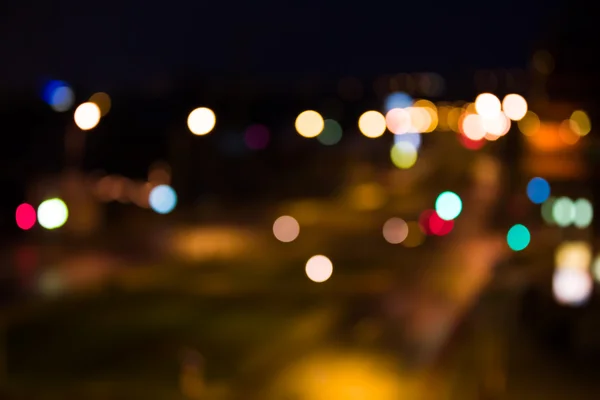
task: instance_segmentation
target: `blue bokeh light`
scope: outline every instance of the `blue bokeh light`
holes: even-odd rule
[[[405,134],[400,134],[394,135],[394,143],[396,144],[404,142],[406,143],[410,143],[415,149],[419,150],[421,146],[422,142],[422,137],[420,133],[403,133]]]
[[[61,112],[67,111],[74,103],[75,98],[73,91],[67,83],[57,80],[52,80],[45,85],[42,92],[42,97],[44,101],[56,111]]]
[[[551,192],[549,183],[544,179],[539,177],[535,177],[528,182],[527,189],[527,195],[530,200],[535,204],[541,204],[546,201],[549,197]]]
[[[412,106],[413,102],[412,97],[408,94],[404,92],[393,92],[388,95],[385,100],[384,105],[384,109],[386,113],[394,108],[404,108]]]
[[[167,185],[159,185],[151,190],[149,197],[149,204],[152,209],[156,212],[160,214],[167,214],[171,212],[175,207],[177,203],[177,197],[176,193],[173,188]]]

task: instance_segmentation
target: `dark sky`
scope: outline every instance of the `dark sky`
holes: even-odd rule
[[[35,85],[44,76],[100,87],[139,83],[160,76],[177,74],[182,71],[271,74],[292,75],[307,72],[330,72],[344,74],[370,74],[408,71],[446,71],[468,67],[524,66],[531,51],[532,43],[545,35],[551,15],[556,15],[560,0],[451,1],[339,1],[299,0],[215,1],[97,1],[63,0],[59,2],[36,0],[4,0],[0,6],[0,82],[5,86],[19,87]]]

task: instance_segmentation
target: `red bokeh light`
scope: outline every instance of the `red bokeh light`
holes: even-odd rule
[[[458,138],[460,142],[463,146],[464,147],[470,150],[478,150],[482,148],[485,144],[485,139],[478,140],[474,140],[470,139],[464,135],[459,133]]]
[[[36,211],[32,205],[24,203],[17,207],[15,216],[17,225],[20,228],[24,230],[28,230],[32,228],[35,224],[37,219]]]
[[[442,219],[438,216],[436,212],[433,212],[429,217],[429,230],[435,235],[439,236],[443,236],[449,234],[452,230],[454,226],[454,220],[447,221]]]

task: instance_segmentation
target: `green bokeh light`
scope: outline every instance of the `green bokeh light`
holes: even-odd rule
[[[575,213],[573,222],[576,227],[582,229],[589,227],[593,219],[593,207],[589,200],[581,198],[574,202],[574,207]]]
[[[459,196],[453,192],[447,191],[440,194],[437,199],[435,203],[435,208],[436,212],[441,219],[449,221],[454,219],[459,216],[462,210],[462,202]]]
[[[556,200],[556,198],[554,197],[550,197],[542,204],[541,209],[541,214],[544,221],[549,225],[554,225],[557,223],[556,222],[553,217],[553,207]]]
[[[572,200],[566,197],[561,197],[556,199],[552,207],[552,216],[557,225],[561,227],[566,227],[574,222],[576,210]]]
[[[317,137],[317,139],[320,143],[328,146],[337,144],[341,140],[343,133],[342,128],[338,122],[332,119],[326,119],[324,122],[324,126],[323,130]]]
[[[531,238],[528,228],[521,224],[516,224],[508,230],[507,239],[507,243],[510,248],[514,251],[520,251],[525,249],[529,245]]]
[[[418,157],[417,149],[412,143],[406,142],[399,142],[394,144],[391,150],[391,159],[393,163],[397,168],[404,169],[408,169],[412,167],[416,162]]]

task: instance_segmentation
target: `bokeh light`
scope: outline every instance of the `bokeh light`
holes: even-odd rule
[[[467,114],[461,119],[460,124],[460,129],[462,133],[469,139],[473,141],[478,141],[484,138],[486,134],[483,124],[482,117],[476,114]]]
[[[518,121],[518,128],[524,135],[528,136],[532,136],[536,134],[540,129],[541,124],[539,117],[535,113],[531,111],[527,111],[526,115],[522,119]]]
[[[88,101],[93,103],[97,105],[100,110],[102,118],[110,111],[112,102],[110,97],[107,93],[99,92],[92,95]]]
[[[497,116],[501,111],[501,104],[499,99],[494,95],[490,93],[483,93],[478,95],[475,101],[475,107],[477,114],[485,118],[492,118]]]
[[[549,198],[551,190],[548,182],[544,179],[539,177],[535,177],[528,182],[527,189],[527,195],[530,200],[535,204],[541,204],[545,202]]]
[[[149,204],[151,209],[160,214],[167,214],[171,212],[176,206],[177,202],[177,197],[176,193],[173,188],[168,185],[158,185],[151,190],[149,196]]]
[[[521,251],[528,247],[531,239],[530,233],[527,227],[521,224],[516,224],[510,228],[507,234],[507,243],[510,248],[514,251]]]
[[[440,218],[447,221],[452,220],[458,217],[462,210],[462,201],[459,196],[455,193],[450,191],[445,191],[440,194],[437,198],[435,204],[435,210]]]
[[[557,225],[561,227],[565,227],[569,225],[573,222],[575,218],[575,214],[576,210],[572,200],[566,197],[561,197],[556,199],[553,203],[552,208],[552,217],[554,221]]]
[[[73,91],[69,85],[62,81],[53,80],[46,84],[43,91],[43,99],[54,111],[61,112],[69,110],[73,105],[75,100],[75,96]]]
[[[495,115],[488,117],[482,117],[481,122],[484,129],[488,134],[497,137],[504,136],[509,130],[511,126],[511,120],[505,116],[504,113],[499,113]],[[490,139],[487,135],[486,138]]]
[[[444,220],[434,211],[429,217],[428,224],[431,234],[438,236],[444,236],[450,234],[454,227],[454,220]]]
[[[286,215],[280,217],[276,219],[273,225],[273,233],[277,240],[286,243],[294,241],[299,235],[300,231],[300,226],[297,220],[291,216]]]
[[[319,283],[324,282],[330,278],[332,274],[333,270],[333,265],[329,258],[323,255],[315,255],[308,260],[306,264],[305,270],[306,274],[311,281]]]
[[[459,141],[463,147],[469,150],[478,150],[482,148],[485,144],[486,140],[483,139],[479,140],[474,140],[470,139],[464,135],[462,134],[458,134],[460,135],[457,135]]]
[[[23,203],[17,207],[15,215],[16,223],[19,228],[23,230],[28,230],[32,228],[35,224],[37,219],[36,212],[35,208],[31,205],[27,203]]]
[[[43,201],[38,207],[37,214],[39,224],[44,228],[50,230],[60,228],[66,223],[69,214],[68,209],[64,201],[58,198],[54,198]]]
[[[97,126],[100,121],[101,115],[100,109],[98,107],[95,103],[87,102],[78,106],[74,113],[74,120],[77,126],[82,130],[90,130]]]
[[[569,121],[571,129],[575,132],[580,136],[584,136],[588,134],[591,130],[591,122],[589,117],[585,111],[579,110],[575,110],[572,114]]]
[[[317,140],[322,144],[328,146],[337,144],[342,138],[343,134],[343,130],[338,122],[332,119],[326,119],[324,122],[324,127],[322,132],[317,136]]]
[[[568,241],[560,244],[555,251],[555,268],[575,268],[588,271],[591,263],[592,251],[590,244],[584,241]]]
[[[417,247],[423,243],[425,239],[425,235],[421,229],[420,224],[416,221],[407,222],[408,230],[408,235],[402,243],[402,245],[408,248],[412,248]]]
[[[312,110],[308,110],[299,114],[295,122],[295,127],[297,132],[302,136],[306,138],[313,138],[319,135],[323,131],[324,127],[324,121],[322,116],[317,112]]]
[[[415,150],[417,150],[421,147],[422,141],[422,135],[419,133],[407,133],[399,135],[394,135],[394,143],[396,144],[403,143],[407,143],[411,145]]]
[[[435,210],[425,210],[420,213],[418,221],[419,225],[419,226],[423,233],[427,235],[433,235],[433,233],[430,228],[430,219],[433,214],[435,214]]]
[[[363,135],[369,138],[375,138],[379,137],[383,135],[386,129],[386,120],[384,116],[377,111],[371,110],[372,111],[367,111],[361,115],[359,119],[358,124],[359,129]]]
[[[580,306],[585,304],[589,299],[593,290],[593,281],[588,271],[583,270],[576,268],[561,268],[554,271],[552,286],[554,296],[558,303],[571,306]]]
[[[574,206],[575,214],[573,220],[573,224],[578,228],[583,229],[589,227],[592,222],[593,218],[593,207],[590,201],[581,197],[574,202]]]
[[[383,228],[383,236],[385,240],[389,243],[394,244],[400,244],[407,238],[409,229],[407,224],[404,220],[400,218],[395,217],[389,219],[384,223]]]
[[[411,128],[411,118],[409,112],[404,109],[400,108],[393,108],[387,112],[385,118],[387,127],[389,131],[397,135],[408,133]]]
[[[209,133],[214,129],[216,122],[216,116],[214,112],[210,109],[205,107],[201,107],[195,109],[188,115],[187,124],[190,131],[195,135],[205,135]]]
[[[244,134],[244,140],[246,144],[250,149],[257,150],[261,150],[267,147],[270,137],[269,130],[266,126],[259,124],[254,124],[247,128]]]
[[[504,97],[502,104],[502,109],[505,115],[509,118],[514,121],[519,121],[524,118],[527,113],[528,109],[528,105],[526,100],[520,95],[516,94],[509,94]]]
[[[394,92],[389,94],[386,98],[384,102],[384,110],[386,113],[395,108],[406,108],[412,106],[413,102],[412,97],[408,94],[404,92]]]
[[[553,225],[557,222],[554,220],[553,213],[553,209],[556,198],[552,197],[550,197],[542,204],[541,209],[541,214],[544,221],[549,225]]]
[[[391,159],[394,165],[398,168],[403,169],[407,169],[412,167],[416,162],[418,157],[417,148],[411,143],[407,141],[401,141],[394,144],[391,149]]]

